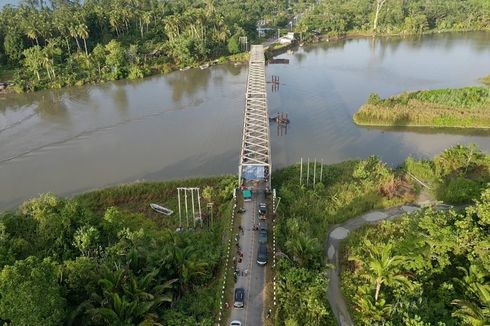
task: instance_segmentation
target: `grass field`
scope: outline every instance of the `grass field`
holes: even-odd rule
[[[408,126],[431,127],[478,128],[490,128],[490,87],[468,87],[456,89],[442,89],[408,92],[382,100],[377,94],[371,94],[368,100],[353,117],[354,122],[359,125],[386,126]]]

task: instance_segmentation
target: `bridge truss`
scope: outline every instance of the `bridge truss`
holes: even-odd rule
[[[264,180],[268,181],[270,187],[270,177],[272,168],[271,161],[268,108],[267,103],[267,98],[265,74],[265,64],[264,49],[262,45],[252,45],[250,53],[249,72],[247,81],[246,98],[242,136],[242,142],[239,169],[239,185],[243,184],[244,181],[251,180]]]

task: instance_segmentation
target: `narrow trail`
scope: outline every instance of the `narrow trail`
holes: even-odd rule
[[[340,272],[339,251],[342,241],[347,238],[351,232],[365,225],[369,225],[376,224],[385,220],[392,220],[397,217],[406,213],[411,214],[420,211],[422,207],[434,202],[432,197],[425,189],[418,198],[416,203],[411,205],[407,205],[381,210],[372,211],[354,218],[348,220],[341,224],[336,225],[332,227],[328,235],[326,246],[327,260],[333,267],[329,272],[328,299],[332,311],[339,325],[344,326],[352,326],[354,325],[344,297],[341,290],[340,277]],[[436,205],[435,209],[446,209],[450,206],[444,205]]]

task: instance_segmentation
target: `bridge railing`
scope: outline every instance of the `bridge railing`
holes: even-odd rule
[[[263,45],[252,45],[249,64],[249,72],[247,80],[246,99],[244,114],[244,120],[242,134],[242,142],[239,169],[239,183],[242,184],[244,180],[251,180],[264,179],[268,180],[270,185],[271,160],[269,128],[269,122],[265,73],[265,59]]]

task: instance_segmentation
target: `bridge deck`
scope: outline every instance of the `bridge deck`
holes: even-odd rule
[[[262,45],[252,45],[250,56],[246,95],[246,103],[245,107],[239,170],[239,181],[241,185],[244,180],[255,179],[265,179],[270,182],[271,161],[269,135],[269,122],[265,74],[265,64],[264,49]]]

